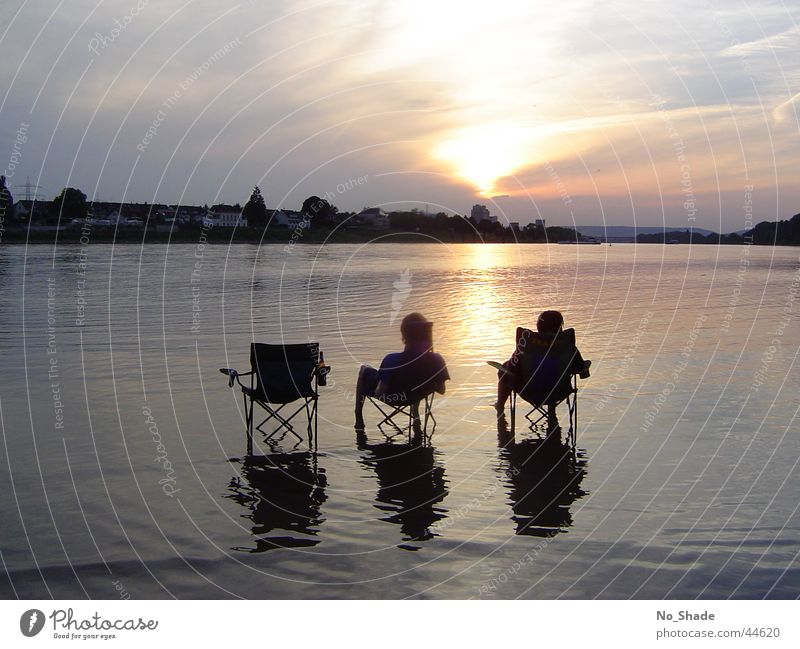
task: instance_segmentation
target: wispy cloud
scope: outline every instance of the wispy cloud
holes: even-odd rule
[[[747,42],[734,44],[724,49],[721,53],[722,56],[732,56],[768,54],[773,53],[777,50],[791,50],[795,52],[800,44],[800,26],[795,26],[778,33],[768,36]]]
[[[542,1],[410,0],[406,2],[309,0],[243,3],[232,9],[207,0],[198,0],[176,13],[180,4],[150,2],[98,56],[86,48],[95,33],[107,35],[130,8],[126,5],[75,0],[67,13],[33,3],[25,3],[2,41],[8,96],[2,111],[0,134],[24,120],[32,122],[24,171],[54,195],[66,181],[111,197],[127,194],[141,200],[243,201],[260,182],[269,202],[293,206],[352,177],[373,174],[375,181],[341,198],[343,210],[374,203],[430,202],[462,213],[479,195],[507,194],[511,220],[534,218],[530,205],[514,208],[519,195],[546,201],[559,196],[538,171],[546,161],[558,165],[560,178],[575,196],[596,194],[623,204],[626,193],[648,194],[645,203],[682,209],[674,191],[676,158],[664,119],[674,124],[690,150],[693,178],[699,191],[725,191],[747,177],[767,188],[790,178],[800,156],[795,143],[800,67],[796,9],[752,0],[745,7],[680,0],[669,4],[569,1],[557,5]],[[136,148],[166,98],[218,48],[236,38],[240,44],[185,90],[138,165]]]

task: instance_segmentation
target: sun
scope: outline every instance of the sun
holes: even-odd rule
[[[461,129],[445,140],[434,147],[433,154],[434,158],[447,164],[456,175],[475,186],[482,195],[489,196],[495,193],[495,185],[499,179],[510,175],[531,161],[533,150],[533,144],[530,130],[525,128],[504,123],[490,123]]]

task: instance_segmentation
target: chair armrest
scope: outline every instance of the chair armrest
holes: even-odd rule
[[[229,377],[228,383],[229,387],[233,388],[234,382],[238,383],[242,387],[246,387],[240,382],[240,377],[252,375],[255,372],[251,371],[246,373],[240,373],[236,370],[232,368],[220,368],[219,371]]]

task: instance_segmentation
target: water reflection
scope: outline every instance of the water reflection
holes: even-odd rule
[[[321,506],[327,499],[325,491],[327,481],[324,469],[318,468],[317,453],[283,453],[245,459],[240,476],[231,479],[226,496],[249,510],[243,517],[252,521],[252,533],[256,538],[255,547],[234,547],[233,549],[253,553],[258,553],[280,548],[302,548],[316,546],[320,541],[315,538],[324,519],[321,512]],[[288,535],[270,535],[276,530],[290,532]]]
[[[515,525],[515,534],[543,537],[552,537],[574,524],[569,506],[587,493],[580,486],[586,474],[586,458],[584,449],[575,449],[561,440],[561,432],[559,428],[542,438],[517,440],[502,425],[498,431],[499,453],[500,460],[499,471],[507,488],[513,514],[511,518]]]
[[[400,549],[417,550],[422,546],[407,542],[418,542],[430,540],[437,535],[433,529],[436,523],[445,518],[447,509],[435,506],[447,496],[444,467],[438,462],[438,452],[428,443],[418,437],[407,443],[396,443],[384,440],[377,443],[369,443],[365,434],[359,434],[357,441],[359,450],[363,451],[361,463],[375,472],[378,482],[375,507],[386,514],[380,520],[400,525],[404,543],[399,545]]]

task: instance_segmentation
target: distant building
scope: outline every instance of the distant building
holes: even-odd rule
[[[14,204],[14,215],[16,219],[31,222],[39,221],[43,219],[47,218],[52,205],[51,201],[33,200],[22,199]]]
[[[534,224],[534,226],[538,228],[545,229],[546,225],[545,224],[545,219],[535,219]]]
[[[268,208],[267,215],[268,227],[289,227],[289,222],[288,215],[283,210],[275,209],[269,210]]]
[[[381,229],[389,229],[389,216],[379,207],[364,208],[359,214],[357,214],[354,220],[370,227]]]
[[[471,218],[476,222],[474,223],[479,223],[483,220],[491,220],[489,209],[484,205],[478,204],[474,204],[471,210]],[[497,220],[495,216],[495,222]]]
[[[23,220],[28,221],[31,211],[31,209],[22,202],[24,201],[18,201],[14,206],[13,212],[16,218]]]
[[[217,205],[211,207],[211,214],[215,227],[229,228],[240,227],[247,227],[247,219],[243,216],[241,207],[222,204]]]
[[[286,227],[293,230],[306,227],[310,225],[308,217],[300,211],[283,209],[268,210],[268,218],[271,217],[270,226],[275,227]]]
[[[519,231],[520,230],[520,226],[519,222],[510,222],[509,225],[510,228],[515,231]]]

